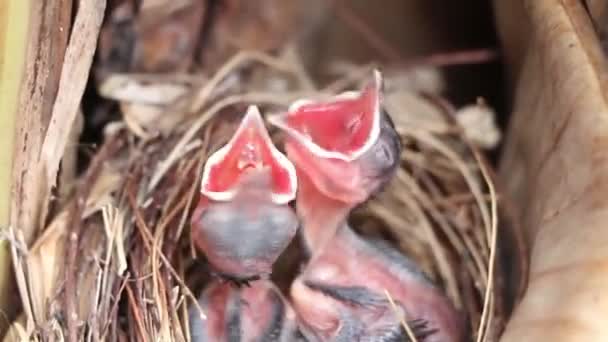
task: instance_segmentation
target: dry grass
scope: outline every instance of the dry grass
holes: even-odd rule
[[[247,104],[258,104],[266,113],[283,110],[293,100],[303,97],[318,98],[356,87],[369,77],[370,65],[344,67],[331,84],[317,88],[291,51],[278,57],[244,51],[228,61],[202,84],[191,83],[179,100],[133,108],[124,119],[106,126],[106,137],[85,174],[79,178],[58,212],[34,245],[28,249],[18,229],[11,230],[7,238],[11,242],[24,313],[21,321],[15,322],[9,339],[64,340],[71,330],[71,340],[96,341],[100,340],[189,341],[187,310],[193,306],[204,316],[194,297],[208,279],[206,268],[197,261],[188,237],[188,217],[197,200],[199,176],[207,156],[227,140]],[[364,233],[389,232],[391,240],[403,251],[418,261],[425,271],[442,285],[453,302],[467,314],[478,341],[492,341],[501,328],[505,317],[501,302],[502,290],[493,279],[501,276],[501,268],[496,268],[497,212],[498,196],[476,151],[442,105],[411,90],[387,87],[387,99],[399,100],[403,96],[423,103],[436,112],[429,125],[418,127],[399,124],[416,113],[408,112],[409,107],[387,108],[394,117],[404,142],[403,166],[393,183],[382,194],[355,214],[358,225]],[[161,87],[174,80],[159,79],[155,82],[148,79],[148,83]],[[173,120],[160,120],[149,113],[173,116]],[[142,75],[120,75],[137,83]],[[138,105],[137,101],[122,100],[124,105]],[[390,86],[391,74],[388,70],[385,76]]]

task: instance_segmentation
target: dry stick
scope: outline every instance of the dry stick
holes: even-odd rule
[[[486,48],[479,49],[475,49],[451,52],[443,52],[415,58],[406,61],[397,65],[398,68],[409,68],[422,65],[428,65],[437,67],[457,65],[483,63],[495,60],[498,56],[496,49]]]
[[[484,254],[486,258],[486,260],[489,254],[489,246],[488,241],[486,241],[484,232],[483,231],[475,230],[473,236],[475,240],[484,251]],[[482,220],[478,211],[473,211],[473,218],[479,225],[483,225]]]
[[[323,93],[334,94],[342,91],[351,85],[351,84],[359,82],[365,79],[368,79],[373,70],[377,67],[375,64],[370,64],[359,67],[352,71],[348,73],[343,77],[336,80],[324,87],[321,91]]]
[[[385,204],[381,204],[372,202],[367,205],[367,206],[376,216],[384,220],[389,226],[394,227],[407,227],[411,226],[405,220],[398,216],[392,208],[388,208]],[[404,230],[407,229],[408,238],[409,240],[414,239],[413,243],[423,243],[427,240],[419,230],[414,227],[412,229],[404,228]]]
[[[15,272],[16,282],[20,293],[24,311],[27,318],[26,328],[28,332],[32,332],[37,322],[36,321],[33,313],[33,309],[30,297],[30,292],[27,279],[24,268],[24,261],[20,253],[27,253],[25,246],[27,246],[22,239],[17,238],[15,229],[9,226],[6,239],[10,242],[13,265]],[[16,231],[21,233],[21,230]]]
[[[493,182],[481,160],[478,152],[474,150],[473,154],[480,164],[483,177],[488,187],[491,196],[494,198],[491,202],[491,240],[490,257],[487,274],[489,275],[484,298],[484,302],[481,320],[478,332],[477,342],[483,341],[484,326],[489,314],[489,306],[492,294],[492,290],[494,277],[494,268],[496,253],[497,229],[497,203],[494,196],[496,196]]]
[[[422,170],[418,168],[413,168],[411,172],[412,178],[416,178],[420,184],[417,184],[419,189],[425,189],[429,203],[434,203],[433,199],[438,198],[445,196],[444,191],[436,184],[429,173]]]
[[[477,279],[481,278],[484,284],[487,277],[484,265],[484,256],[486,256],[484,248],[475,248],[475,245],[467,233],[458,234],[462,232],[460,229],[450,229],[454,227],[450,224],[450,220],[437,209],[433,200],[423,192],[421,188],[415,183],[413,183],[413,187],[417,189],[419,197],[425,208],[431,212],[431,214],[443,230],[450,241],[454,246],[460,255],[464,255],[466,250],[472,255],[473,265],[477,268],[469,269],[472,277]],[[425,173],[420,174],[420,179],[428,187],[436,187],[432,179],[427,178]],[[439,190],[437,189],[435,198],[440,197]],[[463,246],[458,238],[460,236],[465,246]],[[466,266],[470,267],[469,263],[465,262]],[[478,230],[473,228],[473,232]]]
[[[189,342],[191,341],[190,322],[189,320],[190,318],[187,301],[186,297],[182,295],[181,300],[179,307],[181,307],[181,313],[182,317],[181,322],[183,322],[182,328],[185,332],[185,340]],[[179,259],[179,268],[180,274],[184,275],[185,269],[184,271],[183,259]]]
[[[106,232],[107,245],[106,248],[106,254],[104,262],[105,265],[104,270],[110,269],[110,264],[113,253],[113,247],[115,240],[116,235],[114,230],[116,222],[114,221],[118,219],[118,210],[110,205],[102,209],[102,213],[103,221]],[[102,291],[105,292],[108,290],[108,272],[102,272],[102,277],[100,286]]]
[[[437,198],[432,200],[439,206],[452,207],[459,205],[463,205],[475,200],[475,197],[470,193],[459,193],[455,194],[449,195],[442,198]],[[489,203],[492,199],[490,195],[485,195],[481,197]],[[498,195],[497,193],[496,200],[500,203],[503,196]]]
[[[96,312],[92,315],[98,315],[99,302],[101,301],[102,295],[101,296],[102,291],[102,287],[101,285],[103,277],[104,269],[102,266],[102,262],[95,256],[93,259],[97,261],[99,270],[96,276],[96,289],[95,294],[92,301],[96,308]],[[98,324],[97,320],[93,320],[87,336],[87,341],[93,340],[93,334],[99,331]]]
[[[160,266],[158,263],[158,254],[161,250],[161,246],[163,245],[163,239],[166,228],[172,222],[174,218],[185,205],[188,202],[189,198],[185,197],[180,201],[179,201],[175,207],[171,209],[169,213],[163,217],[162,221],[158,224],[155,233],[153,243],[154,248],[152,252],[153,277],[155,277],[155,285],[157,281],[159,285],[163,287],[162,291],[158,292],[159,290],[157,286],[154,286],[155,295],[158,297],[162,294],[166,294],[166,289],[158,276],[158,270],[160,270]],[[169,319],[167,311],[161,311],[164,313],[163,318],[167,323]],[[178,195],[181,189],[177,186],[172,197],[174,197]],[[163,325],[166,331],[168,329],[168,325]],[[163,301],[167,300],[164,295],[162,295]],[[167,303],[164,303],[164,307],[168,307]],[[161,310],[160,305],[158,310]]]
[[[119,300],[123,292],[127,286],[128,279],[128,275],[123,281],[118,291],[114,297],[115,299],[114,303],[111,308],[109,312],[109,316],[115,316],[116,312],[118,311],[118,307],[120,300]],[[111,318],[108,318],[108,322],[107,320],[105,327],[101,330],[103,331],[102,335],[104,338],[100,340],[105,341],[109,339],[106,339],[107,332],[108,333],[111,322]]]
[[[127,285],[126,289],[129,300],[134,304],[129,306],[131,309],[133,313],[137,328],[137,330],[139,333],[141,337],[141,341],[145,341],[146,342],[148,341],[147,337],[140,312],[138,306],[131,288],[131,286]]]
[[[364,39],[368,45],[378,51],[380,55],[391,63],[396,63],[398,68],[410,68],[423,65],[428,65],[440,67],[444,66],[481,63],[495,60],[498,56],[496,49],[491,49],[487,48],[467,50],[452,52],[445,52],[409,59],[404,62],[399,51],[397,50],[380,35],[371,28],[356,12],[346,5],[344,1],[333,0],[336,7],[336,13],[340,19],[344,21],[347,25]]]
[[[160,321],[160,334],[164,337],[160,339],[168,341],[173,340],[170,327],[170,322],[169,313],[165,309],[168,307],[166,293],[166,287],[160,272],[161,272],[160,267],[157,262],[158,247],[153,249],[152,257],[153,269],[153,291]]]
[[[136,219],[136,225],[143,239],[144,244],[149,254],[153,247],[151,242],[153,239],[147,226],[141,214],[137,209],[135,199],[133,194],[129,194],[129,200],[134,212]],[[183,281],[179,275],[173,268],[171,264],[161,251],[159,254],[165,265],[176,280],[180,285],[185,292],[188,297],[194,302],[195,306],[199,312],[201,318],[206,320],[206,315],[198,303],[197,299],[187,286]]]
[[[398,315],[400,321],[408,336],[411,341],[412,342],[418,342],[418,340],[412,330],[407,323],[407,322],[404,316],[399,314],[399,311],[392,297],[388,291],[388,290],[384,289],[385,294],[389,301],[396,315]]]
[[[448,160],[443,160],[443,158],[438,160],[434,160],[432,164],[427,160],[429,156],[423,156],[424,152],[418,152],[404,151],[401,156],[404,160],[409,162],[419,168],[426,171],[431,174],[435,175],[439,178],[447,178],[452,177],[451,171],[460,171]],[[474,165],[470,163],[464,162],[466,166],[472,169],[477,169],[477,165]],[[407,131],[402,131],[399,135],[408,135]],[[432,131],[425,130],[429,133],[432,133]]]
[[[525,241],[521,233],[523,229],[519,226],[520,222],[516,214],[516,210],[512,202],[508,196],[503,196],[500,202],[500,197],[497,193],[496,197],[498,202],[502,204],[503,213],[508,217],[508,222],[514,225],[511,231],[514,231],[515,239],[518,251],[521,258],[519,265],[521,268],[520,274],[521,278],[518,291],[518,298],[522,297],[526,288],[528,273],[529,262],[528,261],[529,256]],[[492,169],[488,167],[489,163],[482,154],[478,154],[482,165],[484,165],[487,172],[491,180],[497,180],[497,176]],[[501,184],[497,182],[493,183],[496,188],[498,193],[505,193],[505,191],[501,189]]]
[[[225,63],[203,87],[198,92],[195,96],[190,106],[189,110],[192,114],[200,111],[203,106],[207,103],[212,94],[214,89],[219,85],[221,81],[242,64],[253,61],[265,64],[275,69],[286,72],[294,72],[293,66],[285,63],[281,60],[260,52],[254,51],[241,51]]]
[[[413,194],[418,200],[422,204],[423,208],[427,209],[431,216],[438,224],[450,242],[455,248],[460,255],[464,255],[465,247],[453,229],[450,229],[450,225],[437,209],[436,207],[432,205],[432,201],[428,198],[424,192],[406,172],[398,172],[398,178],[406,184],[411,189]],[[470,251],[479,270],[485,279],[486,275],[481,256],[474,249]]]
[[[485,227],[487,228],[491,227],[491,222],[490,215],[483,199],[483,193],[477,183],[475,178],[465,163],[459,158],[457,154],[453,151],[444,143],[433,136],[425,132],[421,132],[412,130],[408,130],[407,134],[412,136],[417,140],[428,145],[438,151],[452,161],[461,173],[471,192],[475,196],[477,205],[480,209]],[[487,230],[487,240],[490,241],[490,232]]]
[[[160,333],[163,337],[163,340],[171,340],[171,336],[169,326],[165,323],[168,321],[167,312],[162,308],[167,307],[166,298],[163,294],[165,294],[165,288],[160,276],[159,277],[160,268],[157,262],[156,252],[156,248],[153,248],[151,257],[152,259],[152,292],[155,299],[154,302],[159,316]],[[135,213],[138,211],[138,201],[132,203],[132,209]],[[128,199],[132,200],[135,198],[132,191],[129,192],[130,198]],[[152,244],[156,243],[156,239],[152,239]],[[143,219],[136,222],[143,222]],[[144,187],[139,186],[139,190]]]
[[[490,230],[491,228],[490,215],[487,208],[482,199],[483,194],[479,188],[478,184],[474,180],[475,178],[467,168],[463,161],[458,158],[454,153],[450,153],[450,149],[441,142],[436,140],[431,136],[427,143],[431,146],[436,145],[440,147],[439,151],[445,155],[449,159],[453,161],[456,166],[460,169],[463,176],[468,184],[473,194],[476,198],[477,205],[479,206],[484,224],[486,236],[487,244],[491,244],[491,234]],[[442,109],[445,114],[445,117],[456,127],[462,127],[455,121],[455,110],[451,103],[450,103],[443,98],[432,94],[426,94],[425,96],[432,102]],[[459,139],[464,142],[469,149],[474,153],[478,151],[475,147],[468,139],[461,128],[457,134]],[[479,169],[484,161],[484,159],[477,153]],[[487,168],[485,172],[489,172]],[[446,151],[450,154],[445,154]]]
[[[91,162],[79,187],[76,195],[76,199],[71,206],[68,227],[68,242],[66,252],[65,285],[64,300],[65,298],[65,316],[67,321],[68,333],[68,339],[73,342],[77,342],[77,307],[76,300],[77,294],[75,277],[77,273],[76,258],[79,248],[79,243],[82,212],[91,189],[90,185],[94,183],[100,172],[103,166],[102,164],[118,151],[122,144],[122,140],[113,135],[101,148]]]
[[[399,200],[411,209],[418,218],[427,235],[427,241],[430,246],[447,289],[447,291],[456,304],[460,306],[461,301],[453,269],[451,268],[446,255],[430,223],[423,210],[414,198],[413,198],[404,192],[399,198]]]
[[[188,196],[188,201],[187,203],[176,232],[174,239],[174,243],[176,243],[181,235],[185,226],[192,203],[195,193],[199,186],[199,182],[191,182],[193,183],[189,191]],[[197,181],[199,176],[202,172],[205,160],[207,156],[210,140],[210,135],[211,129],[206,129],[203,139],[203,145],[196,167],[196,173]]]
[[[517,211],[507,195],[502,202],[504,212],[509,218],[511,223],[517,226],[513,228],[515,242],[521,259],[519,263],[521,277],[518,292],[518,298],[522,297],[526,288],[529,265],[529,254],[524,239],[518,218]],[[427,98],[441,108],[452,123],[457,124],[455,118],[455,110],[454,106],[443,98],[432,94],[426,94]],[[489,165],[486,159],[482,154],[478,153],[477,155],[482,166],[484,166],[491,180],[497,179],[497,177]],[[462,141],[468,145],[471,151],[477,151],[477,148],[462,134],[460,134]],[[487,234],[488,245],[490,243],[489,231]],[[500,190],[500,183],[496,183],[495,186]],[[500,193],[504,193],[504,191],[499,191]]]
[[[295,74],[294,75],[298,80],[298,82],[303,90],[310,91],[315,91],[316,89],[315,83],[303,64],[301,57],[297,50],[297,46],[294,44],[289,44],[284,50],[282,57],[292,63],[291,71]]]

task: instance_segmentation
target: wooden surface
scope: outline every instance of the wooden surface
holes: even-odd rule
[[[608,301],[606,297],[608,286],[608,169],[608,107],[606,99],[606,73],[604,57],[590,19],[579,0],[527,0],[521,1],[501,0],[496,2],[499,29],[505,49],[519,49],[508,53],[512,78],[517,80],[513,116],[500,171],[501,176],[519,207],[526,236],[531,248],[531,261],[528,287],[505,331],[501,342],[540,341],[606,341],[608,334]],[[521,27],[527,27],[525,41],[518,36]]]

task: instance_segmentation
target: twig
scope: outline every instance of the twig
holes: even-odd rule
[[[76,259],[79,249],[79,243],[81,235],[81,219],[82,213],[91,189],[90,185],[94,183],[103,167],[103,163],[116,153],[122,145],[123,140],[116,136],[112,136],[101,148],[92,160],[78,189],[76,199],[71,206],[68,222],[68,240],[66,253],[65,284],[65,290],[64,294],[65,304],[65,314],[68,330],[68,339],[73,342],[77,342],[77,324],[76,320],[78,317],[76,299],[77,301],[76,278],[77,273]]]
[[[412,136],[417,140],[433,148],[445,156],[454,163],[454,164],[460,171],[464,179],[472,193],[476,198],[476,202],[481,212],[485,227],[491,227],[490,215],[483,199],[483,194],[480,187],[471,171],[456,153],[450,149],[447,145],[430,134],[423,132],[411,130],[408,130],[407,134]],[[490,233],[487,231],[487,240],[490,241]]]
[[[110,326],[113,320],[110,317],[115,315],[118,310],[119,305],[121,296],[123,291],[127,288],[128,276],[127,274],[123,280],[122,284],[121,284],[119,289],[116,294],[116,295],[113,296],[114,300],[114,303],[108,313],[109,317],[106,323],[106,325],[102,330],[102,334],[103,338],[100,340],[108,340],[106,337],[107,334]]]
[[[427,65],[437,67],[470,64],[474,64],[488,62],[495,60],[498,56],[497,49],[485,48],[480,49],[476,49],[448,52],[444,52],[413,58],[401,63],[396,66],[398,68],[409,68]]]
[[[130,285],[127,285],[126,290],[129,299],[133,304],[134,305],[130,305],[130,307],[133,313],[135,322],[136,322],[137,330],[139,332],[142,341],[147,342],[148,340],[147,335],[145,332],[145,328],[144,328],[142,319],[141,314],[138,309],[138,307],[133,293]]]
[[[196,181],[192,183],[191,187],[188,193],[188,201],[187,203],[176,232],[173,243],[175,244],[181,235],[187,219],[188,213],[192,205],[193,200],[195,196],[195,192],[199,189],[199,185],[198,178],[202,173],[204,162],[208,152],[210,130],[207,130],[203,139],[203,148],[201,148],[201,152],[195,169],[196,171]]]
[[[412,342],[418,342],[418,340],[412,330],[407,323],[406,318],[405,320],[404,316],[399,314],[399,311],[392,297],[388,291],[388,290],[384,289],[385,294],[391,305],[396,315],[398,315],[400,321],[408,336],[411,341]]]
[[[454,271],[450,266],[446,252],[442,247],[440,242],[432,226],[419,203],[408,192],[402,192],[399,198],[405,205],[409,207],[418,219],[427,236],[427,240],[444,282],[448,293],[454,302],[459,306],[461,303],[461,299],[459,293]]]
[[[189,111],[193,113],[199,112],[208,101],[214,90],[226,76],[227,76],[242,64],[250,61],[254,61],[265,64],[275,69],[282,71],[289,72],[293,71],[293,66],[285,63],[281,60],[260,52],[252,51],[241,51],[224,64],[195,96],[190,106]]]
[[[206,315],[198,303],[196,297],[189,289],[183,281],[177,272],[173,267],[162,251],[158,251],[158,254],[167,268],[186,294],[194,302],[195,306],[199,312],[200,316],[204,319],[206,319]],[[142,216],[136,212],[138,212],[135,200],[133,196],[131,204],[132,208],[136,214],[136,225],[138,226],[141,224],[139,231],[145,244],[146,248],[148,248],[148,252],[150,253],[152,248],[156,249],[159,247],[152,245],[153,237],[150,232]]]
[[[495,259],[496,255],[497,227],[497,206],[496,195],[492,179],[490,177],[477,151],[472,151],[475,157],[481,165],[481,171],[490,193],[493,198],[491,202],[491,233],[490,256],[488,264],[488,279],[485,291],[483,309],[477,336],[477,342],[483,342],[485,324],[488,319],[490,302],[492,295],[494,276]]]

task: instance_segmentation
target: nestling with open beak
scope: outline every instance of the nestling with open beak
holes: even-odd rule
[[[373,80],[361,92],[345,92],[328,101],[296,101],[286,114],[270,117],[269,121],[285,131],[287,156],[294,162],[298,174],[299,192],[296,207],[303,226],[302,231],[304,241],[311,254],[311,258],[304,272],[295,281],[291,289],[291,297],[303,332],[310,341],[409,341],[400,323],[399,312],[395,312],[387,298],[385,291],[393,298],[412,327],[420,342],[461,341],[463,332],[463,322],[449,300],[418,269],[415,264],[386,243],[378,241],[366,241],[351,230],[347,223],[348,214],[356,206],[364,202],[391,180],[400,163],[401,143],[390,117],[382,108],[382,75],[376,71]]]
[[[191,237],[196,247],[203,252],[215,273],[238,284],[261,278],[267,278],[271,273],[272,265],[294,237],[298,226],[298,219],[287,203],[295,198],[297,182],[294,166],[273,144],[258,109],[251,105],[232,139],[209,157],[204,167],[201,188],[201,197],[191,219]]]
[[[249,287],[236,288],[225,282],[219,281],[212,282],[204,291],[199,299],[199,305],[207,317],[203,320],[197,307],[191,306],[190,311],[190,331],[193,342],[285,342],[304,341],[298,332],[295,314],[292,308],[272,282],[265,280],[252,281]]]

